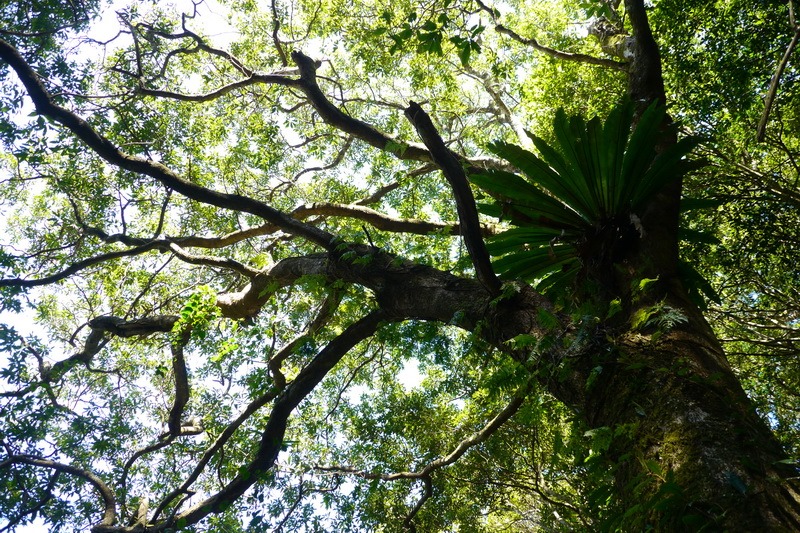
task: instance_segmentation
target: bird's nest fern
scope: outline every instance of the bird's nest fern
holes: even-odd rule
[[[593,254],[603,253],[613,262],[615,241],[640,237],[643,231],[637,214],[668,183],[682,177],[691,167],[686,157],[699,142],[697,137],[685,137],[660,152],[656,149],[666,132],[663,126],[666,111],[662,105],[654,104],[647,108],[633,128],[634,106],[630,101],[616,106],[604,121],[596,116],[587,122],[581,116],[569,116],[561,109],[556,113],[554,124],[556,143],[550,144],[536,135],[528,133],[539,155],[512,144],[498,141],[489,145],[490,150],[520,171],[522,175],[500,170],[489,170],[470,176],[471,181],[492,198],[494,202],[478,204],[482,213],[508,221],[513,227],[491,238],[487,244],[490,254],[495,257],[494,266],[501,277],[534,281],[541,292],[549,292],[569,285]],[[689,265],[682,264],[687,286],[698,296],[701,292],[714,300],[716,295],[706,281]],[[602,252],[588,243],[605,241],[606,249]]]

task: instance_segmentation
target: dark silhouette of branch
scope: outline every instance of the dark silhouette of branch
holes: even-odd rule
[[[272,36],[273,43],[281,61],[281,63],[284,67],[288,65],[288,60],[281,41],[279,37],[280,25],[280,19],[278,14],[275,0],[271,0],[271,6],[273,27]]]
[[[432,154],[435,162],[441,169],[452,189],[460,221],[461,233],[475,268],[477,277],[486,289],[493,295],[499,294],[501,285],[492,268],[488,252],[482,237],[479,219],[476,204],[464,170],[456,156],[447,148],[428,115],[417,103],[411,102],[405,113],[410,122],[414,125],[419,135]]]
[[[116,500],[113,491],[96,475],[88,470],[46,459],[29,455],[11,455],[0,462],[0,469],[7,468],[12,465],[17,464],[25,464],[41,468],[45,468],[78,477],[88,482],[99,492],[104,505],[103,519],[92,528],[92,532],[99,532],[103,531],[108,527],[112,527],[117,518],[116,513]]]
[[[625,0],[625,9],[631,23],[633,40],[633,59],[630,64],[629,71],[629,96],[636,103],[640,111],[657,101],[663,104],[666,100],[662,71],[660,52],[652,32],[643,0]]]

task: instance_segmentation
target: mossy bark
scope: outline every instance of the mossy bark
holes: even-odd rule
[[[593,360],[594,378],[584,397],[572,399],[574,407],[584,414],[587,424],[595,428],[610,428],[615,437],[605,454],[606,462],[614,471],[618,512],[611,524],[626,531],[649,526],[661,531],[694,530],[704,526],[712,530],[741,531],[800,531],[800,490],[796,467],[785,463],[786,455],[743,391],[714,339],[689,323],[653,340],[653,334],[630,331],[618,336],[604,358]]]

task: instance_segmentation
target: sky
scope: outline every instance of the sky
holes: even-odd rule
[[[216,45],[224,47],[235,34],[224,16],[224,9],[214,0],[207,0],[198,8],[201,16],[191,22],[191,27],[213,37]],[[32,335],[44,340],[48,338],[47,331],[36,323],[35,309],[26,306],[20,313],[0,312],[0,322],[11,326],[24,336]],[[111,4],[88,32],[87,36],[99,42],[108,41],[118,34],[120,25],[116,12],[129,2],[116,1]],[[406,362],[403,369],[398,376],[398,379],[408,390],[418,385],[422,378],[417,361],[413,359]],[[110,53],[115,47],[128,45],[125,37],[105,48],[97,47],[91,52],[82,51],[80,56],[101,61],[104,54]],[[6,237],[8,230],[6,224],[10,222],[3,209],[7,207],[0,205],[0,244],[8,244]],[[46,529],[42,521],[37,519],[33,524],[16,528],[19,533],[40,533]],[[180,0],[169,2],[161,2],[159,6],[175,5],[179,10],[190,12],[193,6],[192,0]],[[71,355],[60,350],[51,352],[49,358],[51,363]],[[29,120],[28,116],[33,110],[31,105],[20,112],[20,120]],[[5,366],[6,354],[0,352],[0,365]],[[352,390],[351,395],[353,401],[360,395],[359,390]],[[0,180],[9,178],[0,166]],[[36,300],[36,290],[28,292],[32,300]],[[0,383],[0,391],[4,390],[4,384]],[[4,525],[0,515],[0,528]],[[78,344],[83,336],[78,335]]]

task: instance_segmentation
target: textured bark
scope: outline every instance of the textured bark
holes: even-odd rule
[[[729,366],[719,345],[700,315],[689,310],[688,322],[663,335],[652,335],[657,331],[624,331],[612,337],[611,343],[598,337],[594,353],[586,352],[572,366],[575,376],[573,383],[585,383],[585,388],[552,390],[568,405],[580,413],[590,428],[607,428],[616,435],[605,459],[615,478],[615,494],[620,513],[641,505],[640,511],[621,524],[623,529],[651,526],[660,531],[692,530],[703,525],[713,530],[740,531],[800,531],[800,490],[796,467],[782,463],[787,456],[764,422],[760,419]],[[668,480],[674,490],[658,494]]]
[[[701,522],[713,530],[750,531],[800,531],[800,488],[795,467],[784,463],[786,455],[764,422],[759,418],[732,371],[719,344],[699,310],[685,298],[679,284],[656,284],[656,295],[642,300],[627,313],[628,318],[640,308],[659,303],[684,316],[685,322],[669,331],[652,325],[631,330],[630,320],[598,328],[594,338],[566,344],[570,347],[549,353],[547,364],[556,366],[564,380],[542,380],[542,385],[582,417],[590,428],[625,429],[613,442],[605,460],[615,473],[617,504],[622,512],[652,500],[666,508],[646,508],[628,518],[642,527],[648,524],[660,531],[690,530]],[[356,266],[339,261],[326,261],[324,271],[333,278],[343,279],[372,288],[387,316],[455,323],[469,330],[479,329],[489,342],[505,350],[504,341],[520,334],[553,335],[575,338],[565,317],[556,333],[540,325],[539,310],[553,311],[548,302],[526,285],[494,305],[478,281],[459,278],[431,268],[393,260],[389,255],[376,253],[368,266]],[[679,493],[670,500],[657,494],[668,479]],[[527,353],[511,353],[522,361]]]

